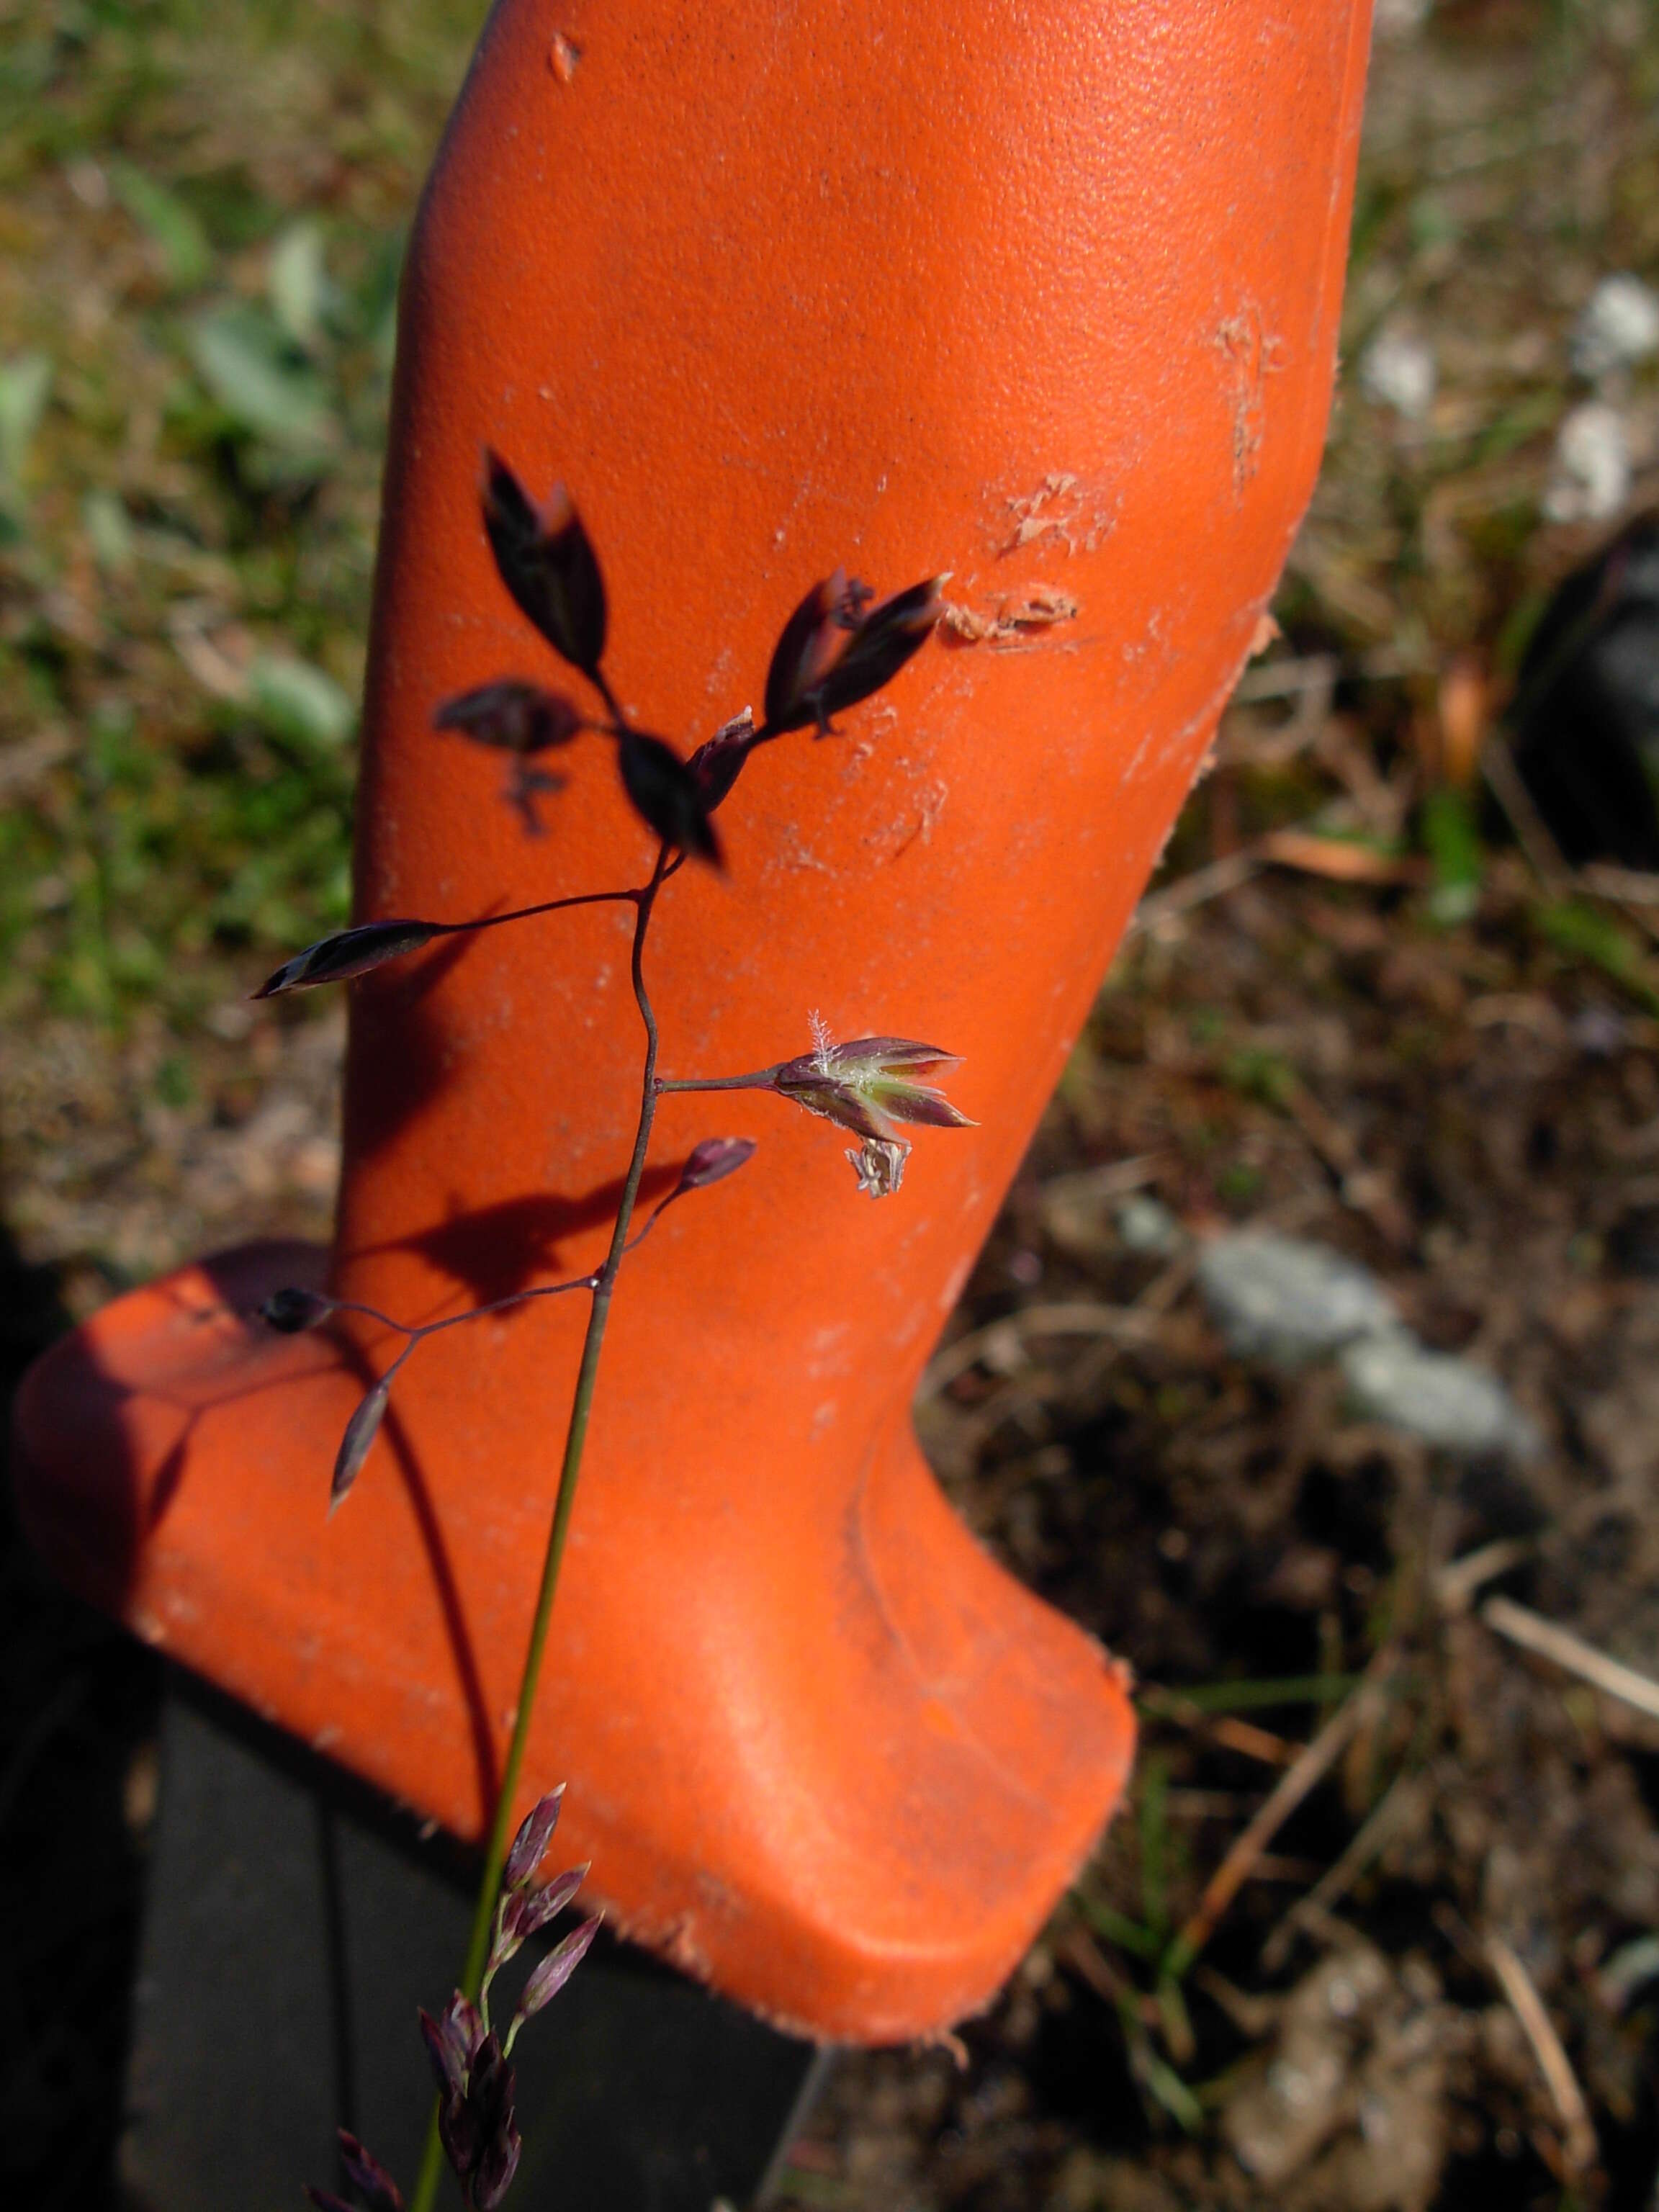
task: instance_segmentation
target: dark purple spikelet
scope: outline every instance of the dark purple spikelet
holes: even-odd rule
[[[525,1818],[507,1856],[502,1871],[502,1881],[508,1889],[517,1889],[531,1881],[549,1847],[557,1823],[565,1787],[562,1784],[540,1798]]]
[[[813,1113],[830,1120],[865,1139],[890,1138],[891,1127],[866,1093],[851,1083],[833,1079],[809,1065],[789,1063],[778,1072],[774,1086],[781,1094]]]
[[[366,2200],[370,2212],[403,2212],[404,2198],[392,2176],[351,2132],[343,2127],[337,2130],[342,2162],[349,2182]]]
[[[464,2094],[471,2047],[457,2031],[448,2010],[435,2019],[422,2008],[417,2014],[420,2028],[441,2097]]]
[[[274,971],[252,996],[261,1000],[295,990],[352,980],[423,945],[441,933],[441,926],[415,920],[394,920],[357,926],[319,940],[295,955]]]
[[[870,607],[868,588],[838,570],[811,590],[793,613],[780,636],[768,674],[764,701],[766,725],[773,734],[813,725],[822,734],[830,730],[832,714],[860,702],[890,682],[926,641],[938,621],[944,577],[931,578]]]
[[[466,2169],[456,2166],[467,2185],[471,2201],[479,2212],[490,2212],[501,2203],[517,2169],[521,2145],[515,2123],[514,2069],[494,2033],[486,2035],[476,2053],[465,2100],[475,2146]]]
[[[701,791],[686,763],[665,741],[652,735],[630,730],[622,733],[619,746],[619,767],[623,787],[632,805],[647,825],[666,845],[719,867],[723,866],[721,849]]]
[[[495,2033],[484,2031],[479,2010],[458,1990],[437,2020],[422,2011],[419,2022],[438,2086],[438,2129],[445,2154],[461,2183],[466,2203],[475,2208],[493,2208],[501,2203],[516,2172],[521,2147],[514,2119],[514,2071]]]
[[[541,1887],[526,1890],[517,1901],[518,1910],[515,1918],[515,1931],[520,1941],[548,1925],[573,1901],[590,1869],[586,1862],[581,1866],[567,1871]]]
[[[894,1120],[950,1128],[974,1126],[939,1090],[918,1081],[916,1077],[957,1064],[958,1056],[917,1041],[877,1036],[836,1045],[824,1039],[813,1052],[782,1064],[772,1073],[773,1087],[781,1094],[867,1139],[891,1139]]]
[[[742,1169],[757,1149],[756,1140],[745,1138],[710,1138],[699,1141],[688,1157],[672,1196],[709,1187]]]
[[[518,2018],[526,2021],[545,2006],[565,1985],[592,1943],[601,1923],[597,1915],[580,1925],[546,1954],[527,1978],[518,2007]]]
[[[890,683],[931,636],[939,616],[943,576],[927,580],[879,603],[860,616],[845,649],[829,672],[822,685],[820,702],[823,719],[858,703]]]
[[[856,612],[858,586],[850,584],[844,570],[840,569],[814,586],[793,611],[778,638],[768,671],[763,699],[765,724],[776,733],[800,727],[821,720],[818,699],[823,682],[847,645],[848,624]]]
[[[751,712],[747,707],[696,749],[686,763],[708,812],[712,813],[729,794],[759,739]]]
[[[390,1376],[380,1378],[362,1398],[347,1425],[337,1452],[331,1478],[329,1510],[332,1511],[342,1503],[356,1481],[381,1425],[390,1401]]]
[[[295,1286],[284,1286],[271,1293],[258,1310],[259,1318],[270,1328],[283,1334],[299,1334],[317,1327],[334,1311],[334,1301],[319,1293]]]
[[[456,732],[477,744],[526,757],[568,744],[590,726],[569,698],[531,683],[516,679],[499,679],[446,700],[433,717],[435,729]]]
[[[465,2054],[465,2062],[469,2067],[484,2037],[483,2022],[478,2007],[457,1989],[441,2016],[445,2034],[459,2043]]]
[[[519,608],[564,659],[592,679],[605,652],[607,625],[606,599],[601,573],[591,543],[563,484],[556,484],[539,507],[533,504],[511,468],[492,451],[486,451],[481,497],[485,530],[501,579]]]
[[[467,2095],[440,2096],[437,2118],[441,2143],[450,2166],[464,2183],[474,2170],[483,2147],[483,2138],[479,2127],[476,2110]]]
[[[477,2212],[495,2212],[504,2198],[516,2173],[523,2142],[511,2117],[486,2145],[471,2182],[471,2197]]]

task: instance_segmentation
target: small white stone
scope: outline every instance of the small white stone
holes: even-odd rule
[[[1358,1993],[1351,1981],[1340,1975],[1333,1978],[1328,1987],[1328,2001],[1332,2014],[1340,2019],[1351,2019],[1358,2013],[1359,2003]]]
[[[1571,366],[1581,374],[1594,380],[1641,361],[1659,349],[1659,292],[1632,273],[1618,272],[1601,280],[1575,323],[1570,343]]]
[[[1495,1376],[1461,1357],[1430,1351],[1402,1328],[1350,1343],[1340,1354],[1340,1363],[1356,1408],[1363,1416],[1395,1427],[1434,1448],[1463,1456],[1500,1455],[1525,1460],[1537,1457],[1543,1443],[1537,1430]]]
[[[1405,39],[1420,29],[1429,15],[1433,0],[1375,0],[1374,27],[1376,36],[1384,39]]]
[[[1115,1224],[1121,1242],[1132,1252],[1158,1257],[1170,1257],[1182,1248],[1183,1234],[1178,1218],[1158,1200],[1141,1193],[1126,1199],[1117,1211]]]
[[[1424,340],[1396,326],[1385,326],[1369,344],[1360,363],[1360,384],[1368,398],[1390,408],[1404,419],[1415,422],[1425,416],[1432,403],[1437,384],[1437,368],[1433,354]]]
[[[1623,417],[1615,408],[1600,400],[1585,402],[1570,411],[1560,425],[1543,507],[1547,518],[1556,522],[1601,521],[1618,514],[1629,497],[1632,474],[1628,438]]]
[[[1353,1340],[1391,1328],[1399,1318],[1393,1300],[1369,1271],[1323,1246],[1263,1231],[1239,1231],[1218,1236],[1201,1248],[1197,1266],[1199,1287],[1210,1314],[1236,1356],[1290,1369],[1334,1353]]]

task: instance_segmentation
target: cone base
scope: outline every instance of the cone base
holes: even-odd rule
[[[613,1926],[778,2024],[823,2040],[881,2043],[927,2036],[984,2005],[1010,1973],[1119,1802],[1134,1743],[1125,1670],[991,1562],[955,1520],[919,1457],[902,1407],[854,1467],[768,1466],[758,1442],[741,1465],[702,1475],[695,1531],[667,1504],[650,1510],[652,1472],[596,1467],[584,1478],[523,1793],[568,1780],[560,1862],[587,1857]],[[17,1397],[14,1462],[21,1517],[46,1562],[72,1589],[292,1733],[467,1840],[479,1838],[493,1796],[537,1580],[547,1498],[508,1528],[454,1435],[424,1453],[429,1407],[387,1419],[390,1446],[332,1521],[325,1513],[329,1466],[367,1370],[326,1334],[278,1338],[251,1316],[283,1284],[322,1284],[327,1255],[291,1243],[246,1247],[186,1268],[117,1301],[35,1364]]]

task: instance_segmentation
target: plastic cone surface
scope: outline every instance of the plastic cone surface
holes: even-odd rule
[[[757,754],[720,814],[730,874],[689,867],[664,894],[647,958],[668,1074],[735,1073],[807,1049],[811,1009],[839,1035],[902,1034],[963,1054],[950,1090],[978,1128],[920,1132],[902,1192],[875,1205],[856,1190],[841,1132],[767,1097],[668,1098],[653,1159],[669,1171],[706,1134],[761,1140],[742,1175],[677,1205],[621,1279],[525,1790],[568,1780],[563,1837],[624,1929],[768,2014],[823,2036],[878,2041],[928,2032],[984,2002],[1016,1962],[1118,1801],[1133,1738],[1121,1676],[1097,1647],[989,1562],[946,1508],[910,1437],[908,1401],[1236,680],[1313,481],[1326,422],[1366,44],[1366,9],[1328,0],[1256,6],[861,7],[506,0],[492,18],[422,204],[405,288],[359,810],[358,915],[462,919],[535,898],[641,882],[650,854],[600,740],[583,740],[538,842],[501,800],[501,762],[430,727],[445,697],[507,672],[574,688],[500,586],[478,522],[479,451],[497,447],[537,492],[568,479],[604,562],[613,616],[607,667],[629,711],[688,748],[759,691],[775,634],[808,585],[842,563],[885,592],[948,568],[956,623],[835,739],[795,735]],[[36,1367],[20,1403],[21,1492],[34,1538],[64,1578],[273,1718],[464,1835],[481,1832],[514,1696],[585,1311],[580,1297],[544,1302],[434,1340],[412,1359],[353,1496],[325,1521],[327,1477],[343,1421],[389,1346],[275,1337],[239,1316],[282,1282],[322,1279],[325,1255],[273,1246],[230,1255],[119,1300]],[[334,1288],[419,1321],[596,1261],[638,1109],[640,1028],[627,990],[628,909],[599,907],[446,945],[355,986]]]

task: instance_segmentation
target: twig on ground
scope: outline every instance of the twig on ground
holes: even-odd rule
[[[1269,864],[1331,880],[1389,886],[1426,880],[1428,871],[1420,856],[1391,853],[1347,839],[1291,829],[1267,832],[1256,848]]]
[[[48,776],[52,769],[72,756],[76,749],[75,738],[67,729],[46,728],[27,740],[12,744],[0,753],[0,795],[9,803],[20,802]]]
[[[1130,1195],[1154,1180],[1170,1156],[1163,1152],[1150,1152],[1047,1177],[1041,1184],[1038,1195],[1044,1206],[1074,1200],[1104,1201],[1115,1197]]]
[[[1054,1954],[1070,1966],[1095,1994],[1115,2007],[1129,2006],[1140,2012],[1146,2002],[1113,1967],[1090,1932],[1075,1919],[1068,1919],[1051,1938]]]
[[[1487,1935],[1483,1946],[1486,1962],[1516,2014],[1531,2047],[1564,2130],[1563,2154],[1570,2178],[1580,2178],[1595,2165],[1600,2148],[1584,2097],[1562,2044],[1534,1983],[1515,1950],[1498,1936]]]
[[[1276,1997],[1260,1996],[1243,1990],[1208,1965],[1200,1965],[1194,1971],[1193,1984],[1217,2004],[1237,2029],[1250,2041],[1258,2041],[1270,2033],[1281,2015],[1281,2001]]]
[[[1518,771],[1506,742],[1499,736],[1488,742],[1481,750],[1480,766],[1485,780],[1514,832],[1522,852],[1545,889],[1556,897],[1569,896],[1572,886],[1571,872]]]
[[[1341,669],[1336,655],[1322,653],[1267,662],[1245,671],[1234,691],[1229,706],[1242,706],[1279,698],[1297,697],[1305,702],[1310,695],[1318,702],[1320,714],[1327,710]]]
[[[1593,895],[1621,904],[1659,908],[1659,873],[1627,869],[1610,863],[1589,862],[1578,872],[1578,882]]]
[[[1142,899],[1131,919],[1125,936],[1152,930],[1206,902],[1242,886],[1264,870],[1268,862],[1258,847],[1248,847],[1186,875],[1172,884]]]
[[[1143,1686],[1138,1699],[1147,1711],[1193,1732],[1206,1735],[1220,1746],[1264,1764],[1283,1768],[1291,1766],[1300,1755],[1300,1747],[1277,1735],[1232,1717],[1212,1714],[1176,1692]]]
[[[1186,1249],[1176,1254],[1133,1301],[1135,1312],[1146,1315],[1160,1315],[1169,1312],[1188,1286],[1197,1270],[1198,1249],[1190,1243]]]
[[[1118,1342],[1142,1345],[1157,1335],[1155,1316],[1133,1310],[1087,1302],[1024,1307],[969,1332],[947,1346],[931,1362],[918,1388],[917,1399],[923,1402],[935,1396],[969,1368],[986,1358],[1000,1372],[1010,1373],[1024,1363],[1024,1338],[1042,1334],[1103,1336]]]
[[[1609,1657],[1583,1639],[1513,1601],[1500,1595],[1487,1600],[1480,1608],[1480,1617],[1494,1632],[1534,1654],[1549,1659],[1558,1666],[1650,1717],[1659,1719],[1659,1682]]]
[[[1297,1932],[1327,1919],[1331,1910],[1370,1864],[1406,1815],[1416,1810],[1422,1799],[1419,1778],[1401,1776],[1392,1784],[1337,1859],[1304,1897],[1291,1905],[1263,1945],[1260,1963],[1265,1973],[1277,1972],[1285,1962]]]
[[[1350,1131],[1322,1106],[1304,1083],[1296,1078],[1285,1087],[1285,1103],[1287,1111],[1335,1181],[1343,1203],[1365,1216],[1395,1249],[1407,1249],[1414,1240],[1414,1226],[1385,1174],[1367,1165]]]
[[[1364,1680],[1301,1752],[1254,1818],[1236,1839],[1209,1881],[1197,1907],[1175,1940],[1167,1961],[1168,1972],[1179,1978],[1206,1946],[1216,1926],[1244,1883],[1249,1880],[1277,1832],[1335,1762],[1348,1742],[1380,1705],[1395,1662],[1392,1650],[1374,1659]]]
[[[1378,852],[1372,847],[1353,843],[1339,833],[1352,826],[1359,810],[1352,799],[1339,799],[1299,823],[1276,830],[1145,897],[1132,917],[1125,936],[1153,929],[1243,885],[1271,866],[1279,866],[1328,878],[1388,884],[1416,878],[1422,872],[1419,861]]]
[[[1442,1610],[1450,1615],[1461,1614],[1468,1610],[1478,1589],[1489,1581],[1506,1572],[1528,1557],[1534,1547],[1528,1540],[1500,1537],[1449,1563],[1435,1577],[1436,1594]]]
[[[1659,875],[1594,862],[1581,866],[1574,875],[1575,888],[1617,908],[1651,942],[1659,942],[1659,915],[1653,910],[1659,902]]]

